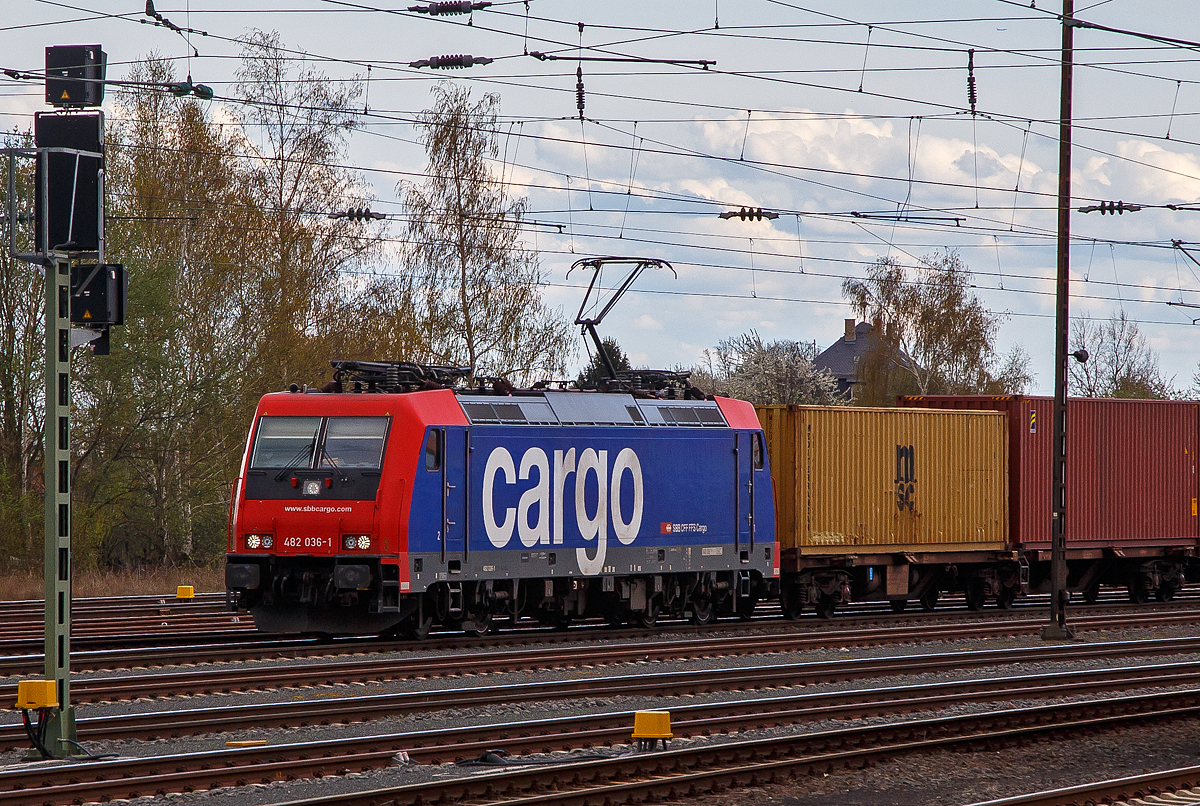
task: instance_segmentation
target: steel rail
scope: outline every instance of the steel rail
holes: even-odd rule
[[[908,631],[902,634],[910,641],[914,630],[933,630],[966,623],[958,637],[1021,634],[993,625],[1015,623],[1035,617],[1031,612],[992,611],[993,617],[980,623],[980,614],[962,610],[925,614],[914,623],[911,615],[880,614],[846,619],[791,622],[759,616],[750,622],[726,622],[700,627],[683,623],[664,625],[659,629],[615,629],[598,623],[579,625],[563,632],[541,627],[524,626],[479,638],[447,633],[421,642],[381,639],[374,636],[339,638],[332,641],[254,633],[247,615],[229,617],[240,620],[243,628],[212,633],[164,632],[156,634],[125,634],[114,639],[101,636],[81,637],[73,642],[84,647],[120,647],[72,652],[73,669],[81,671],[286,658],[319,657],[356,653],[541,645],[587,640],[643,640],[664,632],[700,635],[746,629],[790,633],[804,630],[815,636],[827,636],[829,645],[857,645],[850,643],[838,644],[844,632],[873,626],[893,631],[900,625]],[[1180,603],[1134,614],[1111,606],[1090,607],[1082,624],[1083,629],[1200,622],[1200,610],[1192,604]],[[41,664],[40,643],[0,640],[0,676],[36,673]],[[1090,623],[1087,619],[1111,616],[1111,621]],[[992,624],[986,633],[976,624]],[[874,643],[885,643],[887,638],[876,638]]]
[[[678,696],[720,692],[786,688],[853,676],[861,680],[881,671],[870,667],[861,674],[789,664],[617,676],[399,693],[352,696],[343,698],[170,710],[78,719],[79,735],[89,740],[162,739],[254,728],[297,728],[367,721],[410,714],[492,705],[623,696]],[[768,700],[744,700],[728,703],[735,710],[752,703],[767,710],[794,709],[804,702],[816,718],[841,718],[937,707],[961,702],[964,696],[976,701],[1043,698],[1063,695],[1127,690],[1131,688],[1200,685],[1200,667],[1195,662],[1120,667],[794,695],[777,695]],[[0,749],[26,744],[22,725],[0,725]],[[886,671],[893,675],[918,674],[934,668],[924,661],[909,666],[902,662]],[[714,704],[702,706],[710,711],[720,707]]]
[[[580,667],[606,664],[766,654],[894,640],[898,638],[894,629],[881,638],[875,630],[868,641],[857,631],[839,636],[840,642],[825,636],[782,634],[650,642],[540,647],[470,653],[459,652],[403,657],[355,657],[348,660],[285,665],[269,664],[231,668],[212,668],[134,676],[80,677],[72,682],[73,698],[84,704],[137,699],[311,686],[356,684],[414,678]],[[1027,648],[915,655],[905,660],[911,669],[923,662],[928,670],[1011,662],[1196,652],[1200,647],[1200,637],[1043,646]],[[888,657],[824,662],[826,679],[848,679],[874,668],[876,674],[891,674],[900,661]],[[16,684],[0,685],[0,702],[11,701],[16,697]],[[806,666],[815,678],[823,664],[818,663]]]
[[[757,739],[746,739],[662,752],[519,769],[293,801],[292,805],[436,802],[453,803],[465,799],[520,801],[532,792],[536,802],[571,803],[625,802],[628,797],[612,797],[617,790],[636,800],[652,795],[688,796],[734,773],[745,783],[763,782],[758,774],[767,769],[827,771],[899,753],[973,743],[1013,742],[1049,732],[1066,733],[1110,727],[1147,718],[1159,719],[1200,714],[1200,689],[927,718]],[[135,797],[207,788],[342,774],[387,766],[399,750],[425,764],[472,757],[491,748],[523,753],[627,743],[633,712],[616,713],[335,739],[261,747],[14,769],[0,772],[0,804],[52,804]],[[773,699],[749,702],[694,705],[674,709],[673,731],[682,737],[795,723],[813,718],[813,709],[754,710]],[[545,788],[562,789],[543,801]]]
[[[1192,766],[1050,790],[972,804],[971,806],[1094,806],[1101,803],[1119,805],[1131,801],[1169,794],[1175,794],[1179,801],[1161,801],[1184,803],[1188,794],[1192,797],[1192,803],[1200,801],[1200,766]]]

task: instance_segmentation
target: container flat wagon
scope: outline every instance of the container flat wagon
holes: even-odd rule
[[[1150,596],[1169,601],[1182,586],[1189,567],[1194,566],[1200,544],[1200,516],[1197,511],[1200,483],[1197,473],[1197,451],[1200,446],[1200,404],[1188,401],[1069,399],[1067,414],[1066,539],[1069,588],[1094,602],[1102,585],[1125,585],[1133,602],[1144,602]],[[1031,396],[926,396],[900,398],[901,406],[980,412],[999,412],[1006,417],[1009,440],[1011,546],[1029,564],[1030,590],[1049,591],[1053,398]]]
[[[915,599],[931,610],[942,591],[963,591],[974,608],[990,597],[1007,606],[1020,593],[1022,567],[1009,539],[1008,471],[1009,453],[1007,419],[1002,412],[799,406],[756,406],[766,439],[776,494],[776,523],[781,556],[780,596],[785,615],[794,618],[808,605],[827,617],[842,602],[887,599],[898,612]]]

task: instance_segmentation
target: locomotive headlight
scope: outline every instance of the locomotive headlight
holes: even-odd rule
[[[357,541],[355,535],[345,535],[343,538],[343,544],[344,548],[348,550],[352,550],[356,548]]]
[[[245,547],[250,550],[257,550],[260,546],[260,536],[255,534],[245,536]]]
[[[371,545],[371,539],[369,535],[359,535],[357,538],[357,548],[363,550],[369,549]]]
[[[268,534],[269,535],[263,535],[261,539],[261,544],[263,549],[271,549],[273,546],[273,536]]]

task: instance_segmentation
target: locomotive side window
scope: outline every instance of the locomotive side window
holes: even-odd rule
[[[289,417],[265,416],[260,419],[251,464],[251,468],[311,468],[321,424],[321,417]]]
[[[321,460],[322,467],[379,469],[381,465],[389,418],[385,417],[329,417]]]
[[[753,467],[756,469],[764,469],[762,433],[754,433],[752,436],[752,451]]]
[[[442,431],[438,429],[431,429],[429,433],[426,445],[425,458],[425,466],[427,470],[432,471],[440,470],[441,464],[441,443]]]

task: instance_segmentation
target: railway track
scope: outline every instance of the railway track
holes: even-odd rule
[[[1194,689],[949,716],[937,715],[882,724],[710,743],[655,753],[613,752],[569,762],[510,767],[499,771],[293,801],[292,804],[369,804],[426,802],[605,803],[686,797],[728,786],[759,785],[806,772],[823,773],[910,752],[1026,741],[1040,736],[1103,729],[1150,718],[1158,720],[1200,714],[1200,689]],[[92,801],[344,774],[387,767],[400,750],[421,763],[445,763],[497,750],[521,754],[628,744],[632,712],[613,713],[284,744],[274,746],[80,763],[39,764],[0,772],[0,804],[51,804]],[[819,695],[674,707],[672,730],[678,736],[701,736],[802,723],[856,713],[891,713],[927,709],[965,692],[929,694],[923,687],[909,687],[907,700],[883,689],[874,704],[818,703]],[[988,685],[998,681],[975,681],[980,696],[1009,699],[1044,688],[1039,681],[1001,693]],[[1058,693],[1087,691],[1064,680]]]
[[[72,682],[72,698],[78,704],[177,696],[320,686],[361,684],[404,679],[564,668],[645,661],[683,660],[799,651],[808,649],[916,640],[926,634],[916,630],[906,638],[899,629],[883,631],[873,629],[815,635],[790,633],[565,646],[546,646],[472,653],[457,652],[411,657],[362,657],[305,664],[264,664],[231,668],[208,668],[134,676],[86,677]],[[1200,637],[1067,645],[1026,649],[990,650],[914,656],[912,663],[927,663],[927,670],[1032,660],[1162,655],[1200,651]],[[812,674],[823,668],[827,679],[849,679],[851,670],[874,669],[875,676],[892,673],[895,658],[841,660],[808,666]],[[16,684],[0,685],[0,702],[15,700]]]
[[[194,602],[178,601],[170,597],[118,597],[76,600],[72,639],[75,650],[151,649],[168,648],[194,653],[186,660],[203,663],[200,647],[205,644],[225,645],[254,636],[257,641],[286,642],[294,646],[316,646],[323,643],[317,639],[256,633],[252,616],[225,612],[222,594],[199,594]],[[12,673],[14,658],[41,654],[43,630],[41,601],[0,602],[0,675]],[[960,595],[945,598],[936,612],[927,613],[916,610],[898,616],[883,602],[857,603],[841,610],[833,621],[818,619],[814,613],[805,614],[800,621],[815,630],[841,626],[896,623],[901,620],[937,620],[986,617],[968,610]],[[987,610],[986,618],[1018,618],[1047,607],[1046,597],[1037,595],[1020,600],[1011,611]],[[1120,595],[1109,593],[1098,604],[1078,607],[1079,614],[1129,612]],[[1175,603],[1149,605],[1156,610],[1200,609],[1200,596],[1181,595]],[[523,625],[492,640],[512,640],[512,635],[539,635],[551,641],[549,628]],[[331,646],[357,642],[395,649],[398,642],[384,642],[371,635],[326,642]],[[613,629],[604,622],[592,621],[573,626],[568,633],[602,630],[610,635]],[[764,605],[754,620],[754,625],[780,621],[777,608]],[[433,642],[463,641],[461,633],[447,632],[433,635]],[[661,624],[659,630],[691,630],[692,626],[682,622]],[[432,641],[424,641],[419,646],[430,646]],[[122,603],[125,598],[131,600],[126,608]],[[716,629],[722,625],[711,625],[705,629]]]
[[[537,647],[584,641],[640,643],[663,640],[662,631],[702,637],[726,630],[752,630],[752,635],[731,635],[726,645],[748,640],[756,651],[793,651],[822,648],[1038,634],[1045,623],[1042,615],[1005,613],[1003,617],[985,617],[966,611],[937,614],[934,619],[915,619],[891,613],[851,620],[792,622],[769,618],[699,627],[684,624],[664,626],[661,630],[617,629],[597,625],[554,631],[543,628],[515,629],[477,639],[459,635],[436,637],[422,642],[363,639],[340,639],[332,642],[264,636],[251,640],[233,633],[211,643],[169,646],[72,651],[72,669],[77,672],[206,664],[365,655],[403,651],[432,652],[451,650],[460,652],[483,648]],[[1148,628],[1200,622],[1200,609],[1188,603],[1137,611],[1100,607],[1072,619],[1072,625],[1081,632],[1141,627]],[[41,645],[28,655],[6,654],[4,642],[0,642],[0,677],[36,674],[42,667]],[[762,649],[764,641],[782,640],[780,649]],[[0,702],[8,692],[0,684]]]
[[[550,681],[272,703],[184,709],[78,719],[79,736],[87,740],[161,739],[259,728],[299,728],[351,723],[459,708],[597,698],[677,696],[735,691],[778,690],[819,683],[992,667],[1024,662],[1075,661],[1132,657],[1144,652],[1175,651],[1184,647],[1158,646],[1124,647],[1117,653],[1106,645],[1086,645],[1061,651],[999,650],[904,657],[603,676]],[[1035,699],[1071,694],[1127,690],[1135,687],[1200,686],[1200,664],[1184,662],[1057,673],[795,695],[779,695],[758,702],[769,711],[772,702],[793,710],[807,703],[814,718],[840,718],[937,707],[963,701],[1026,698]],[[27,741],[21,725],[0,725],[0,749],[24,745]],[[1199,639],[1189,646],[1200,652]],[[728,704],[735,709],[747,702]]]

